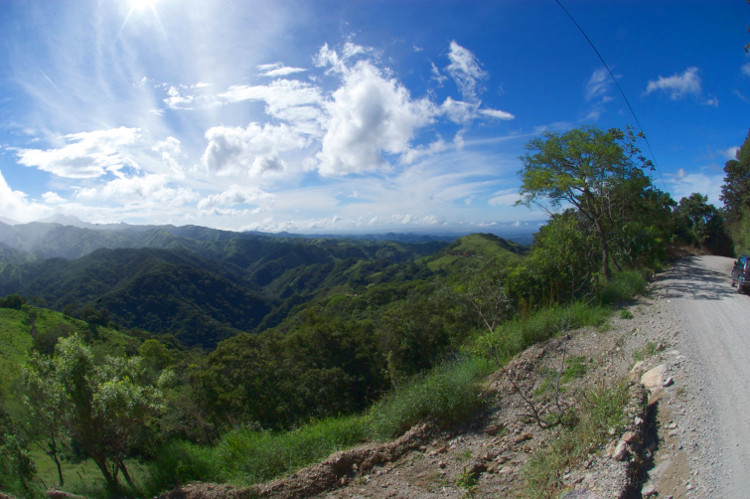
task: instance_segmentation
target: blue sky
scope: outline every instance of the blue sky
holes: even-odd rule
[[[3,0],[0,4],[0,217],[22,223],[63,213],[91,222],[194,224],[227,229],[295,232],[502,231],[502,227],[532,225],[547,215],[537,209],[516,206],[525,143],[545,130],[562,131],[585,124],[606,128],[637,124],[624,98],[589,43],[554,0],[442,1],[257,1],[125,0],[79,1]],[[750,57],[742,48],[749,42],[750,6],[743,0],[622,1],[560,0],[602,55],[650,141],[641,147],[657,166],[653,183],[677,199],[698,191],[718,206],[724,166],[747,135],[750,124]]]

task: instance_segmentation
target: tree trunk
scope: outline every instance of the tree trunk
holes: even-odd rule
[[[112,490],[116,490],[118,483],[116,477],[111,474],[107,466],[106,459],[100,456],[96,457],[92,455],[92,458],[102,473],[107,483],[108,487]]]
[[[135,490],[135,485],[129,474],[123,461],[123,460],[118,458],[117,462],[118,466],[122,472],[128,484]]]
[[[611,281],[611,272],[609,264],[610,259],[608,245],[604,231],[599,218],[596,218],[595,224],[598,236],[600,241],[602,253],[602,272],[607,282]]]

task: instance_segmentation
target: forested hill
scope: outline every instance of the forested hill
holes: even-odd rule
[[[235,233],[197,227],[126,228],[104,230],[47,224],[1,227],[5,243],[0,248],[0,295],[19,294],[30,298],[33,302],[102,324],[113,322],[128,328],[141,328],[160,335],[172,334],[185,346],[199,345],[213,349],[217,342],[241,332],[257,332],[277,324],[287,316],[292,309],[332,290],[353,290],[383,281],[415,279],[433,272],[419,259],[431,256],[446,246],[447,241],[405,242],[335,239],[314,239]],[[81,254],[85,256],[68,259],[63,257]],[[59,255],[54,258],[43,258],[44,255]]]

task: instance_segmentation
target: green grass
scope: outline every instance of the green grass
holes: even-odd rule
[[[587,373],[587,366],[583,356],[575,356],[566,360],[566,367],[561,376],[561,381],[564,383],[571,380],[581,378]]]
[[[646,343],[643,349],[635,349],[632,354],[634,362],[638,362],[652,356],[656,353],[658,349],[658,345],[655,343],[650,341]]]
[[[578,302],[567,306],[555,306],[541,309],[525,318],[512,320],[503,324],[492,332],[479,335],[467,344],[463,350],[475,355],[480,355],[495,359],[502,366],[514,356],[533,344],[549,339],[570,330],[586,326],[604,327],[612,313],[610,308],[602,305],[588,304]]]
[[[62,488],[66,492],[94,499],[103,499],[110,498],[114,495],[126,497],[136,497],[142,495],[140,491],[132,491],[124,483],[124,478],[120,475],[121,487],[115,494],[107,488],[101,472],[94,462],[90,459],[74,462],[61,459],[61,463],[65,482]],[[59,478],[56,466],[51,458],[37,448],[33,448],[32,452],[37,472],[37,478],[41,481],[45,488],[57,488],[59,484]],[[136,484],[145,480],[147,475],[147,468],[134,459],[126,459],[125,463]]]
[[[374,406],[369,413],[375,438],[383,439],[392,437],[401,433],[419,421],[428,420],[445,427],[462,421],[478,408],[480,403],[478,381],[487,376],[495,367],[489,360],[481,357],[472,357],[459,361],[445,364],[433,370],[423,377],[418,378],[396,390]]]
[[[634,270],[630,270],[614,274],[611,279],[604,287],[599,294],[599,298],[603,304],[613,304],[631,301],[646,291],[647,286],[647,282],[644,276],[640,271]]]

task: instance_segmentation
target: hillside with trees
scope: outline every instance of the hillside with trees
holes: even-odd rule
[[[44,495],[33,461],[56,463],[44,486],[69,483],[69,463],[89,462],[102,478],[99,484],[73,490],[88,495],[152,495],[192,480],[219,481],[242,485],[260,483],[320,459],[342,447],[394,438],[422,420],[449,428],[482,407],[477,383],[530,345],[584,325],[600,325],[618,304],[645,289],[646,277],[665,266],[679,249],[728,251],[730,241],[723,233],[723,214],[698,193],[678,203],[654,186],[649,175],[651,166],[638,149],[639,136],[631,132],[583,127],[563,133],[548,132],[530,142],[522,159],[522,203],[544,206],[551,214],[528,249],[490,234],[472,234],[453,241],[404,242],[259,236],[192,227],[113,230],[73,229],[88,242],[77,245],[54,238],[68,227],[2,227],[0,241],[10,249],[0,268],[0,334],[5,335],[0,396],[2,427],[0,451],[17,457],[0,467],[0,490],[23,496]],[[734,229],[733,240],[737,248],[741,230]],[[37,239],[22,235],[30,228]]]

